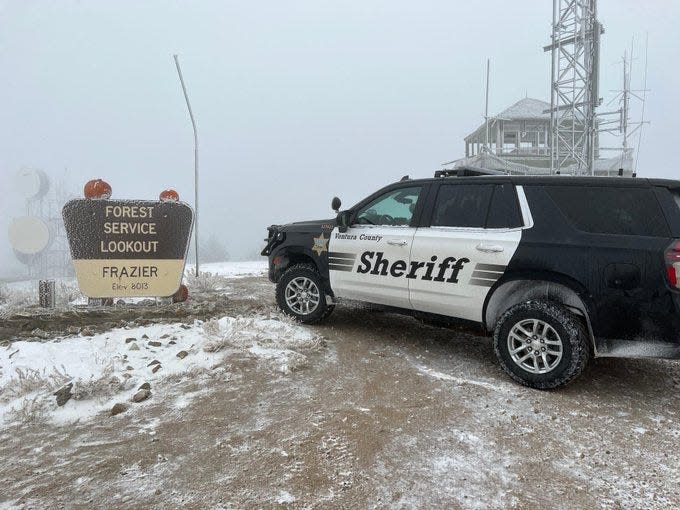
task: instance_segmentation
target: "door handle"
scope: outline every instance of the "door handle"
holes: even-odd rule
[[[504,247],[499,245],[494,245],[482,243],[478,245],[477,244],[476,249],[483,252],[502,252],[504,251]]]
[[[407,241],[399,240],[389,240],[388,239],[387,244],[397,246],[404,246],[408,244]]]

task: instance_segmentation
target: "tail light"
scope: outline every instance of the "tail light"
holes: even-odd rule
[[[665,258],[667,270],[667,275],[670,285],[676,288],[680,288],[680,241],[675,240],[665,253]]]

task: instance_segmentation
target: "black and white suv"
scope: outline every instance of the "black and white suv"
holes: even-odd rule
[[[534,388],[549,389],[564,385],[581,373],[591,357],[631,357],[680,358],[680,181],[635,178],[551,177],[491,175],[472,169],[438,173],[431,179],[403,180],[381,189],[333,219],[271,226],[263,254],[269,257],[269,279],[277,284],[276,297],[281,310],[307,324],[327,318],[339,298],[366,301],[441,320],[471,320],[493,333],[494,348],[503,369],[515,380]],[[336,197],[332,206],[338,212],[341,203]]]

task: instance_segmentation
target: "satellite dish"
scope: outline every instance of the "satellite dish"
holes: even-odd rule
[[[40,170],[24,167],[17,173],[16,180],[16,186],[20,193],[27,199],[38,199],[43,197],[49,190],[49,180],[46,174]]]
[[[34,255],[40,253],[49,245],[51,238],[50,231],[47,224],[41,219],[33,216],[26,216],[15,219],[10,223],[9,230],[9,238],[11,246],[15,251],[25,255]]]

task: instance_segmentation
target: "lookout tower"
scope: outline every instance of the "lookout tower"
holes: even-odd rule
[[[489,117],[488,128],[485,122],[465,138],[465,157],[469,158],[486,153],[505,159],[509,162],[549,169],[550,165],[551,147],[550,130],[551,124],[550,103],[529,97],[518,101],[495,116]]]

